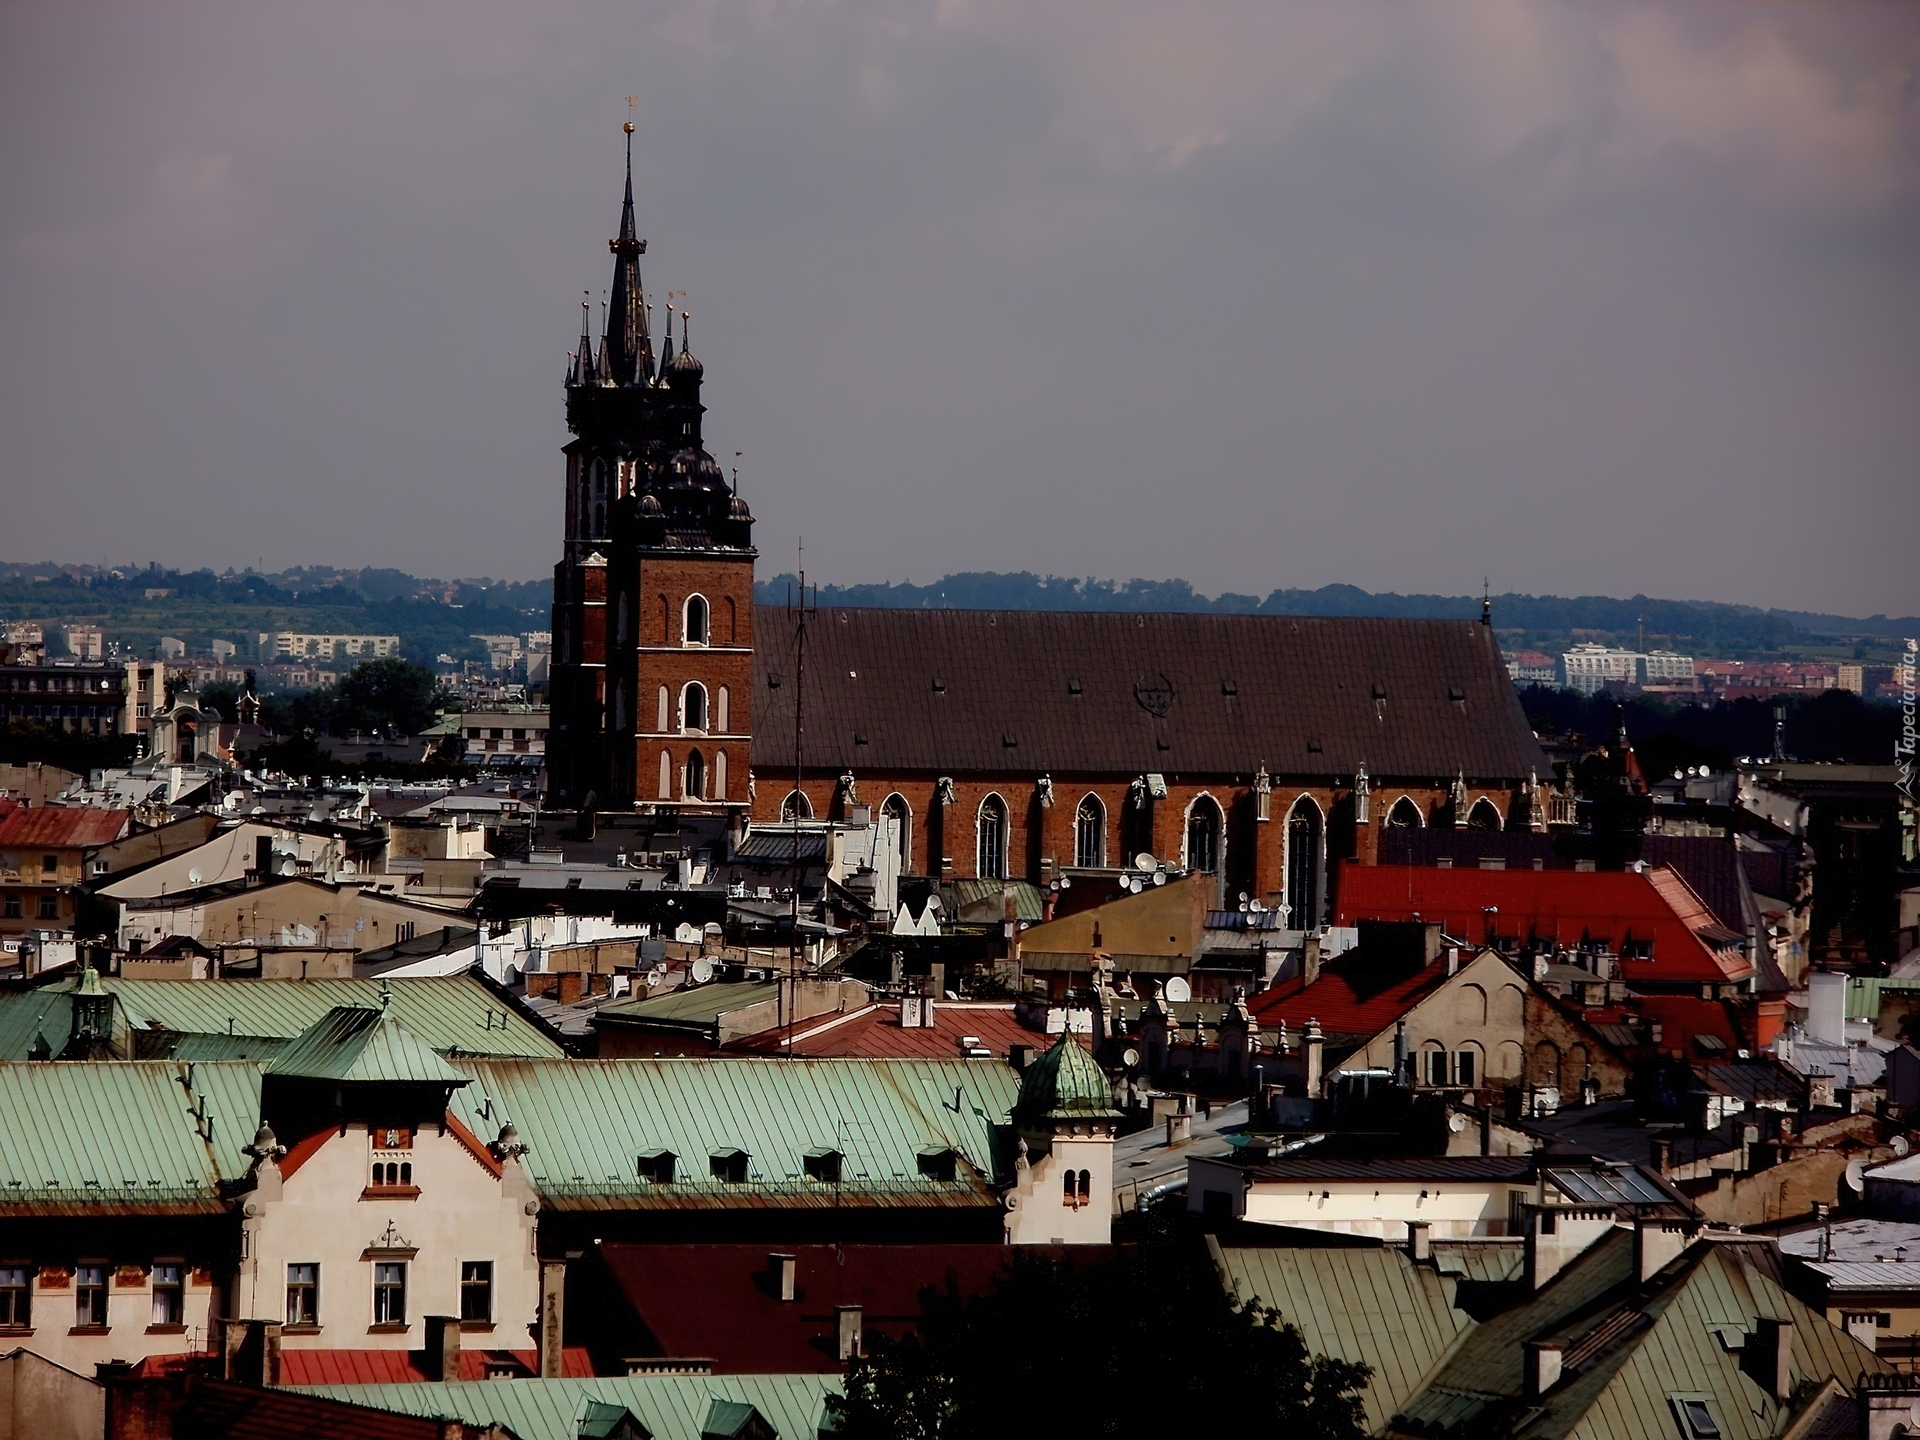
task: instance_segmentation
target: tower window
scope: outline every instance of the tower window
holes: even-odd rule
[[[704,686],[697,682],[689,682],[683,690],[682,699],[682,721],[684,730],[705,731],[707,727],[707,696]]]
[[[1105,809],[1098,797],[1089,793],[1080,803],[1077,809],[1075,827],[1075,865],[1081,868],[1102,868],[1105,863]]]
[[[686,765],[684,788],[684,797],[690,800],[704,798],[705,780],[705,768],[703,758],[697,749],[689,753]]]
[[[984,879],[1005,879],[1007,872],[1007,808],[998,795],[989,795],[981,804],[977,817],[977,877]]]
[[[692,595],[686,601],[683,634],[685,643],[691,645],[706,645],[709,641],[709,604],[702,596]]]

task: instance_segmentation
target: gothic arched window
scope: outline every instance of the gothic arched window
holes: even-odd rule
[[[1202,795],[1195,800],[1189,812],[1187,830],[1187,869],[1205,873],[1216,873],[1219,868],[1223,821],[1219,807],[1210,797]]]
[[[685,606],[683,632],[683,642],[689,645],[707,645],[709,638],[709,607],[705,598],[696,594],[688,598]]]
[[[1088,793],[1077,806],[1075,821],[1075,865],[1080,868],[1104,868],[1106,863],[1105,850],[1106,838],[1105,834],[1106,814],[1104,805],[1097,796]]]
[[[1468,828],[1477,830],[1498,831],[1502,828],[1501,819],[1498,809],[1489,799],[1482,797],[1475,802],[1469,812],[1467,820]]]
[[[997,794],[990,794],[982,801],[977,815],[976,832],[976,875],[985,879],[1005,879],[1007,872],[1007,810],[1005,804]]]
[[[1289,813],[1286,836],[1286,889],[1290,928],[1316,929],[1321,919],[1323,828],[1320,810],[1310,797],[1302,795]]]
[[[716,751],[713,763],[712,799],[725,800],[727,792],[727,756],[724,750]]]
[[[797,790],[788,793],[782,804],[781,811],[781,821],[791,823],[796,819],[805,820],[813,818],[813,811],[810,800],[803,792]]]
[[[911,873],[911,810],[903,796],[895,792],[887,797],[881,808],[882,819],[891,820],[896,825],[900,870],[904,873]]]
[[[683,793],[685,798],[691,800],[704,798],[705,784],[705,767],[703,757],[697,749],[689,752],[685,768]]]
[[[683,689],[681,702],[682,728],[691,731],[705,731],[707,727],[707,696],[704,686],[697,682],[689,682]]]
[[[1422,828],[1422,818],[1418,807],[1409,797],[1403,796],[1396,801],[1387,814],[1386,825],[1391,828]]]

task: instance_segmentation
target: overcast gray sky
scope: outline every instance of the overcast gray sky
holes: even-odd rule
[[[800,3],[14,3],[0,19],[0,559],[396,565],[419,573],[535,577],[558,558],[564,362],[583,289],[608,285],[626,93],[640,94],[636,163],[649,290],[686,289],[710,407],[710,449],[740,451],[766,573],[790,565],[797,533],[823,580],[928,579],[957,568],[1186,578],[1208,592],[1347,581],[1370,589],[1652,594],[1867,613],[1913,611],[1920,387],[1920,8],[1910,4],[1564,3],[1044,0]]]

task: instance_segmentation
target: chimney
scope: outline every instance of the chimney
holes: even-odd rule
[[[459,1380],[459,1359],[461,1348],[461,1331],[457,1318],[443,1315],[429,1315],[424,1317],[424,1335],[425,1347],[422,1368],[429,1380],[452,1382]]]
[[[1166,1146],[1171,1147],[1188,1143],[1191,1138],[1191,1113],[1181,1113],[1166,1116]]]
[[[1793,1396],[1792,1357],[1793,1321],[1761,1316],[1756,1322],[1757,1328],[1747,1348],[1746,1367],[1749,1377],[1782,1405]]]
[[[565,1260],[540,1262],[541,1289],[538,1340],[539,1378],[544,1379],[562,1378],[564,1372],[562,1348],[563,1343]]]
[[[863,1307],[859,1305],[840,1305],[835,1307],[837,1316],[837,1358],[843,1362],[864,1356],[863,1335]]]
[[[1308,1099],[1319,1098],[1321,1093],[1324,1058],[1324,1037],[1316,1017],[1309,1018],[1304,1035],[1305,1063],[1305,1086]]]
[[[1303,939],[1302,972],[1303,986],[1311,986],[1319,978],[1321,962],[1321,943],[1318,936],[1310,935]]]
[[[1870,1374],[1862,1377],[1858,1394],[1864,1423],[1863,1434],[1866,1440],[1891,1440],[1907,1434],[1916,1422],[1916,1382],[1912,1376],[1893,1374]]]
[[[1831,1206],[1827,1202],[1815,1201],[1812,1206],[1813,1217],[1822,1230],[1818,1259],[1824,1263],[1831,1259],[1832,1237]]]
[[[1585,1241],[1578,1235],[1562,1235],[1557,1212],[1551,1207],[1526,1206],[1524,1210],[1526,1227],[1524,1245],[1524,1279],[1528,1291],[1539,1291],[1584,1249]]]
[[[1681,1223],[1640,1217],[1634,1223],[1634,1252],[1635,1274],[1643,1285],[1687,1248],[1689,1237]]]
[[[1674,1142],[1671,1136],[1658,1136],[1650,1139],[1650,1163],[1652,1168],[1664,1176],[1673,1166],[1673,1152]]]
[[[778,1297],[783,1302],[794,1302],[797,1297],[797,1255],[776,1252],[769,1255],[769,1267],[776,1284]]]
[[[1416,1263],[1430,1261],[1432,1254],[1431,1250],[1430,1223],[1425,1221],[1412,1221],[1407,1224],[1408,1255]]]
[[[1458,973],[1460,961],[1460,952],[1458,947],[1448,947],[1446,951],[1447,959],[1447,973],[1450,978]]]
[[[1538,1400],[1554,1387],[1561,1375],[1565,1348],[1559,1343],[1543,1341],[1530,1341],[1523,1344],[1523,1376],[1526,1399]]]
[[[279,1321],[251,1320],[233,1320],[222,1323],[223,1378],[252,1386],[270,1387],[280,1384],[280,1357],[283,1327]]]

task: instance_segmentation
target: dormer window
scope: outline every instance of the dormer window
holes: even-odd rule
[[[710,1152],[710,1174],[712,1179],[728,1184],[744,1184],[748,1176],[749,1153],[736,1148],[728,1148]]]
[[[655,1184],[665,1185],[673,1183],[676,1157],[670,1150],[656,1149],[638,1154],[636,1162],[637,1175],[639,1179]]]
[[[830,1148],[817,1148],[807,1151],[804,1157],[805,1173],[809,1178],[826,1183],[839,1184],[842,1179],[844,1157],[841,1152]]]
[[[916,1156],[918,1172],[923,1178],[951,1183],[956,1177],[956,1152],[948,1147],[933,1147],[920,1150]]]

